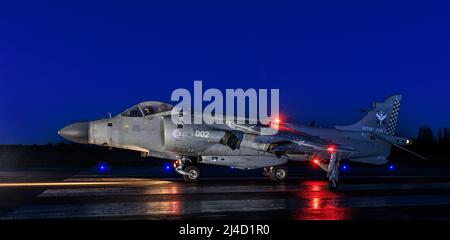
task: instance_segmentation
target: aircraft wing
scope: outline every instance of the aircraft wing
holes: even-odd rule
[[[283,126],[279,126],[276,134],[270,135],[264,135],[262,129],[270,126],[264,125],[238,124],[231,122],[224,125],[217,125],[213,128],[239,133],[243,133],[255,135],[255,143],[267,144],[271,145],[268,150],[273,153],[279,152],[288,153],[302,153],[310,151],[323,151],[346,152],[355,152],[356,150],[348,147],[339,145],[333,142],[332,140],[321,137],[308,134],[303,132],[288,124],[283,124]]]
[[[304,143],[306,142],[291,142],[287,141],[289,142],[278,142],[272,143],[272,147],[270,149],[271,152],[275,152],[296,153],[303,153],[308,150],[323,151],[344,152],[348,153],[352,152],[356,152],[356,150],[342,146],[334,144],[332,148],[330,145],[325,145],[314,142]]]
[[[311,135],[289,127],[280,127],[277,134],[272,136],[268,136],[260,135],[256,138],[263,143],[267,143],[271,144],[269,151],[272,152],[297,153],[301,153],[311,151],[320,151],[348,153],[355,152],[357,151],[355,149],[340,145],[333,142],[332,140],[317,136]]]

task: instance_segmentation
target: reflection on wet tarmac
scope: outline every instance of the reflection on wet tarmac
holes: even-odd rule
[[[1,187],[41,187],[46,188],[31,205],[22,206],[1,217],[5,219],[35,219],[58,218],[107,219],[197,219],[203,218],[260,219],[335,220],[355,219],[370,208],[385,213],[397,207],[424,207],[450,205],[450,183],[421,183],[417,184],[401,183],[346,184],[339,193],[330,192],[326,181],[310,180],[292,180],[285,184],[273,184],[264,180],[213,180],[195,184],[189,184],[182,181],[155,177],[149,178],[122,177],[112,175],[107,177],[83,172],[82,176],[75,176],[60,182],[40,183],[2,183]]]
[[[175,199],[167,201],[168,202],[147,202],[144,209],[145,212],[150,215],[157,213],[162,214],[160,215],[178,216],[183,214],[182,203],[179,198],[175,197]],[[168,194],[172,195],[179,194],[180,192],[180,188],[179,184],[170,184],[170,186],[167,186],[160,189],[164,191],[162,191],[158,194]],[[156,194],[154,193],[150,193],[151,189],[147,188],[146,189],[142,191],[146,194]]]
[[[295,219],[302,220],[341,220],[350,219],[348,208],[339,207],[337,199],[342,195],[328,191],[328,183],[324,181],[306,181],[302,183],[306,186],[306,191],[298,191],[297,196],[299,200],[303,200],[309,202],[304,208],[300,208],[296,210],[294,215]]]

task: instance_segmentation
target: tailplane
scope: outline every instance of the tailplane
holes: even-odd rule
[[[363,119],[356,123],[352,125],[346,126],[336,126],[336,129],[340,130],[353,131],[359,131],[372,132],[384,135],[393,136],[396,130],[399,112],[401,103],[402,95],[395,95],[388,98],[382,103],[374,103],[374,107]]]

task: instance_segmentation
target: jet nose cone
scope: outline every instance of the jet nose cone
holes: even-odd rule
[[[71,124],[58,131],[58,134],[68,140],[74,142],[78,143],[87,144],[89,143],[89,134],[90,122],[79,122],[77,123]]]

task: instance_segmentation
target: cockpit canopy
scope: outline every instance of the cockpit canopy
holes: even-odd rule
[[[157,114],[162,112],[171,111],[173,107],[172,105],[160,102],[151,101],[147,101],[138,104],[130,108],[122,113],[121,116],[128,117],[140,117],[152,115]]]

